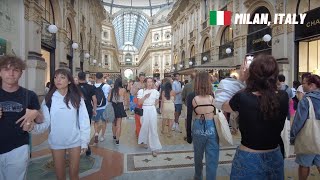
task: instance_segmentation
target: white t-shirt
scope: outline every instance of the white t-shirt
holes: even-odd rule
[[[106,100],[106,105],[102,107],[98,107],[97,110],[105,109],[108,103],[108,95],[111,89],[111,86],[108,84],[104,84],[102,87],[102,89],[106,98],[107,102]],[[93,86],[98,87],[102,84],[100,83],[94,83],[96,84]]]
[[[306,93],[304,91],[302,85],[300,85],[297,90],[297,92],[300,92],[304,94]]]
[[[160,94],[157,90],[153,89],[150,90],[146,89],[140,89],[137,94],[137,98],[139,99],[143,98],[146,94],[151,93],[149,97],[150,98],[145,99],[144,103],[142,104],[145,105],[154,105],[156,100],[159,99]]]

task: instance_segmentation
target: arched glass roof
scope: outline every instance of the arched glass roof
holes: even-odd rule
[[[153,15],[154,15],[162,9],[172,5],[176,0],[101,0],[107,12],[108,11],[113,19],[112,24],[114,25],[116,38],[117,40],[118,48],[122,50],[127,42],[131,42],[136,49],[140,49],[142,45],[149,27],[149,19],[151,20]]]
[[[111,14],[113,14],[117,12],[122,9],[138,9],[142,11],[151,17],[152,16],[158,12],[161,8],[172,4],[176,0],[102,0],[103,5],[104,5],[106,10]]]
[[[148,29],[149,25],[148,19],[140,13],[136,11],[124,11],[118,15],[114,18],[113,23],[115,29],[115,33],[117,41],[118,47],[120,50],[125,44],[125,43],[129,42],[133,43],[131,44],[138,49],[142,46],[144,39]]]

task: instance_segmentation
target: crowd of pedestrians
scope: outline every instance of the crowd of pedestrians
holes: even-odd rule
[[[66,179],[65,158],[70,159],[69,173],[70,179],[79,179],[79,166],[81,154],[91,155],[90,147],[105,141],[107,121],[112,122],[112,133],[115,146],[120,144],[122,120],[128,116],[126,109],[135,119],[135,132],[137,139],[137,143],[150,150],[153,157],[157,157],[162,148],[157,129],[168,138],[174,138],[173,132],[181,133],[186,132],[185,141],[193,144],[194,154],[194,179],[204,179],[203,170],[203,160],[205,156],[206,168],[206,179],[212,180],[216,179],[219,160],[219,140],[221,136],[216,114],[221,111],[225,114],[233,133],[241,133],[241,143],[237,148],[232,164],[230,179],[284,179],[284,159],[289,152],[286,147],[290,145],[295,145],[296,155],[296,162],[299,166],[298,172],[300,180],[306,180],[310,172],[310,167],[314,165],[320,170],[319,120],[320,116],[320,76],[308,73],[302,75],[302,82],[294,81],[292,88],[286,82],[285,76],[279,73],[279,67],[274,57],[270,55],[257,55],[250,64],[245,58],[240,68],[238,77],[225,78],[219,82],[217,75],[211,75],[207,72],[195,72],[191,74],[189,82],[183,83],[179,74],[175,73],[172,78],[166,78],[160,81],[140,73],[135,81],[131,80],[124,86],[124,80],[120,77],[110,84],[106,82],[102,73],[96,73],[95,82],[86,82],[86,73],[80,72],[75,79],[67,69],[57,69],[52,80],[46,84],[44,100],[40,103],[37,96],[34,92],[19,86],[18,82],[26,66],[23,60],[16,57],[8,56],[0,56],[0,143],[0,179],[24,179],[29,158],[30,133],[39,134],[49,131],[48,141],[54,162],[57,179]],[[290,138],[286,140],[283,136],[286,122],[291,124]],[[186,126],[182,128],[179,122],[180,116],[186,117]],[[93,140],[90,144],[91,120],[93,125]],[[161,127],[158,128],[158,115],[162,118]],[[306,129],[307,124],[312,130]]]

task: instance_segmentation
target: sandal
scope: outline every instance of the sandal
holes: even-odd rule
[[[152,155],[153,157],[157,157],[157,153],[154,151],[152,151]]]

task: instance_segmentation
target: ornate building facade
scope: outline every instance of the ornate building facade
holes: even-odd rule
[[[75,75],[80,71],[89,71],[89,59],[98,59],[97,63],[101,62],[101,43],[102,21],[106,19],[106,13],[99,0],[82,1],[68,0],[0,0],[0,11],[4,16],[0,16],[0,39],[5,50],[3,54],[10,54],[18,56],[25,60],[28,67],[24,73],[23,77],[20,84],[25,87],[34,91],[41,96],[44,94],[44,86],[53,76],[55,69],[60,68],[68,68]],[[89,57],[84,57],[87,52]]]
[[[237,0],[177,0],[168,16],[168,21],[172,26],[173,35],[172,39],[172,55],[173,61],[172,72],[179,72],[182,74],[188,74],[194,70],[207,70],[213,73],[218,73],[221,78],[229,76],[233,73],[237,74],[235,70],[239,68],[244,58],[247,53],[252,53],[256,55],[260,53],[271,54],[277,59],[280,67],[280,73],[284,74],[287,78],[287,83],[290,84],[294,79],[298,79],[303,72],[316,71],[307,65],[311,60],[314,65],[319,63],[320,58],[306,50],[308,46],[294,43],[296,34],[294,25],[284,24],[258,25],[238,25],[232,24],[229,26],[211,26],[209,23],[209,11],[230,11],[234,13],[249,13],[252,20],[255,13],[268,13],[271,21],[273,21],[275,13],[300,13],[309,11],[320,7],[320,1],[302,1],[298,0],[289,2],[281,0],[247,0],[243,1]],[[263,36],[268,34],[273,38],[268,42],[263,41]],[[315,45],[319,41],[310,44],[315,52],[320,47]],[[308,53],[311,57],[308,60],[304,58]],[[299,48],[305,48],[303,52],[299,53]],[[226,53],[227,48],[231,49],[231,53]],[[319,71],[319,65],[315,68]],[[299,57],[304,60],[298,61]]]

